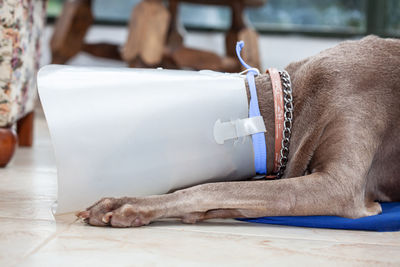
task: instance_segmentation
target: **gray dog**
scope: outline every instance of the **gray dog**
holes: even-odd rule
[[[400,201],[400,40],[370,36],[358,41],[347,41],[307,59],[290,64],[286,69],[292,79],[294,111],[289,154],[286,170],[282,179],[249,181],[212,183],[199,185],[164,195],[144,197],[104,198],[77,215],[91,225],[121,227],[141,226],[162,218],[178,218],[187,223],[216,218],[229,218],[275,216],[334,215],[351,218],[375,215],[381,212],[381,206],[377,201]],[[265,73],[256,77],[260,109],[266,125],[266,139],[268,159],[274,159],[274,103],[270,76]],[[273,169],[273,160],[268,160],[267,165],[269,170]]]

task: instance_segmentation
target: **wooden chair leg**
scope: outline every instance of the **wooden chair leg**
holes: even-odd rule
[[[82,51],[86,52],[94,56],[100,57],[117,60],[122,60],[122,58],[119,50],[119,46],[114,44],[108,43],[98,43],[92,44],[85,43],[82,47]]]
[[[129,24],[129,31],[127,41],[126,41],[122,51],[122,58],[132,66],[138,57],[147,66],[153,66],[161,64],[167,37],[168,30],[170,23],[170,15],[167,8],[166,8],[161,0],[143,0],[134,7]]]
[[[241,1],[232,1],[231,5],[230,5],[232,16],[231,22],[231,26],[227,33],[226,34],[225,38],[226,54],[228,57],[236,57],[236,51],[235,47],[238,40],[239,42],[239,37],[238,35],[239,31],[240,31],[246,27],[243,17],[243,11],[245,7],[244,3]]]
[[[258,42],[258,34],[250,26],[246,25],[243,17],[244,5],[243,1],[232,1],[231,6],[232,14],[232,18],[231,27],[227,33],[225,38],[226,52],[228,57],[236,58],[236,43],[241,40],[245,41],[245,46],[242,52],[242,56],[245,61],[251,66],[256,68],[260,68],[260,60]],[[244,68],[239,65],[238,64],[238,71]]]
[[[177,49],[172,53],[172,57],[174,61],[178,66],[180,68],[191,68],[197,70],[205,69],[216,70],[220,70],[222,66],[222,59],[216,54],[212,52],[205,51],[184,47],[180,47],[182,48]]]
[[[73,1],[65,1],[62,12],[54,27],[53,33],[50,44],[52,55],[52,64],[63,64],[78,53],[82,48],[86,33],[93,21],[93,18],[91,10],[91,0],[75,0]]]
[[[171,16],[167,40],[167,44],[169,49],[175,49],[180,47],[183,46],[183,36],[185,32],[185,30],[182,25],[179,21],[178,16],[178,9],[179,1],[177,0],[169,0],[169,3],[168,8]]]
[[[242,52],[242,56],[245,61],[251,66],[260,69],[261,65],[260,60],[259,48],[258,43],[258,35],[257,33],[254,29],[250,28],[245,28],[239,32],[239,40],[243,40],[245,44],[245,46]],[[259,71],[263,72],[263,69]]]
[[[17,128],[18,142],[19,146],[25,146],[29,147],[32,146],[33,142],[33,132],[34,116],[34,112],[30,112],[22,118],[17,122]]]
[[[9,128],[0,128],[0,167],[5,167],[9,162],[14,154],[17,142],[17,137],[15,132],[11,127]]]

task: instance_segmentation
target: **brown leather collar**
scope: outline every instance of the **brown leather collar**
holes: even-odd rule
[[[278,70],[274,68],[270,68],[266,70],[266,73],[269,73],[272,85],[274,99],[275,127],[275,145],[274,160],[274,164],[273,173],[277,173],[279,169],[280,154],[282,143],[283,136],[284,116],[283,92],[282,89],[281,78]],[[276,175],[270,175],[265,177],[272,179],[276,178]]]

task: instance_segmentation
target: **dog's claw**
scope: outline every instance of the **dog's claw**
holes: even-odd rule
[[[103,216],[102,221],[107,224],[109,223],[112,217],[113,213],[114,212],[109,212],[107,213]]]
[[[75,214],[78,218],[85,219],[89,218],[90,212],[88,211],[82,211],[78,212]]]

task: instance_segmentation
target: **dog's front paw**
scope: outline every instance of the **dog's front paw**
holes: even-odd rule
[[[137,227],[149,224],[155,216],[154,217],[154,213],[147,209],[134,204],[125,204],[113,211],[111,211],[105,214],[102,219],[103,222],[112,226],[113,227]]]
[[[87,223],[94,226],[100,226],[125,227],[136,227],[149,224],[154,216],[150,210],[143,207],[133,200],[135,199],[123,198],[118,199],[114,198],[104,198],[90,207],[85,211],[77,213],[78,217],[83,219]]]

